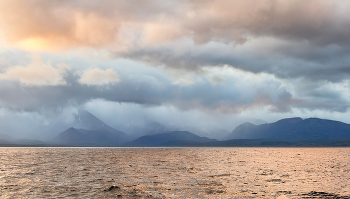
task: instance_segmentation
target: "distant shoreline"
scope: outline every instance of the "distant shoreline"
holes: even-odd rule
[[[0,145],[0,148],[346,148],[350,147],[350,146],[338,146],[334,145],[324,146],[66,146],[46,145],[22,145],[11,144],[7,145]]]

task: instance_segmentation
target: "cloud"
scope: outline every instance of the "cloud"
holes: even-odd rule
[[[174,79],[172,83],[174,85],[185,86],[189,86],[195,84],[197,82],[201,81],[201,79],[197,78],[192,75],[189,75],[184,74],[180,75],[175,75]]]
[[[18,57],[8,59],[10,53],[2,54],[7,60],[1,62],[0,106],[17,109],[34,110],[57,106],[80,105],[95,99],[103,99],[107,101],[139,104],[145,106],[172,106],[184,111],[195,110],[212,113],[229,114],[262,109],[270,114],[288,114],[296,110],[335,112],[347,112],[349,104],[349,94],[350,56],[350,24],[349,15],[350,5],[349,1],[303,0],[286,1],[282,0],[239,0],[235,1],[215,0],[192,1],[186,0],[171,2],[156,0],[135,1],[131,0],[48,1],[44,0],[23,1],[15,0],[0,1],[0,31],[1,45],[11,48],[20,48]],[[43,59],[24,66],[16,60],[27,62],[23,55],[27,51],[41,51]],[[132,67],[124,67],[111,64],[120,60],[133,62]],[[90,52],[92,56],[81,62],[81,50]],[[72,66],[71,70],[62,68],[60,59]],[[45,60],[57,60],[51,64]],[[97,68],[87,68],[92,65]]]
[[[304,117],[320,117],[348,122],[346,115],[349,114],[349,81],[337,82],[305,80],[304,78],[288,79],[283,79],[268,73],[255,73],[233,68],[228,65],[215,67],[204,67],[202,73],[195,72],[179,73],[175,70],[173,75],[161,68],[149,67],[139,62],[128,60],[83,60],[79,58],[71,59],[71,56],[63,60],[62,55],[50,54],[50,59],[54,64],[44,64],[51,66],[63,61],[73,68],[66,71],[64,78],[65,84],[46,86],[27,86],[19,81],[2,81],[0,85],[0,115],[2,119],[0,123],[4,127],[0,132],[26,135],[31,138],[35,135],[42,140],[43,136],[37,132],[50,134],[64,131],[68,127],[68,123],[77,107],[85,107],[108,124],[120,130],[127,130],[130,125],[138,125],[149,122],[156,121],[165,124],[172,124],[186,128],[193,126],[197,128],[194,132],[204,136],[203,132],[214,132],[218,128],[223,128],[230,131],[236,126],[252,118],[257,118],[272,122],[282,118],[299,116]],[[117,83],[100,84],[99,80],[105,80],[106,74],[115,74],[123,80]],[[89,86],[80,82],[84,74],[91,74],[86,76],[90,83],[94,82],[96,86]],[[23,62],[22,59],[12,60],[11,56],[17,57],[17,55],[5,54],[8,59],[7,63]],[[173,83],[182,78],[188,78],[192,85]],[[89,68],[85,69],[90,64],[103,69]],[[23,125],[10,128],[19,122]],[[48,59],[43,55],[41,63]],[[83,71],[78,76],[76,71]]]
[[[65,84],[32,86],[17,81],[3,81],[0,87],[0,106],[6,108],[17,110],[36,111],[44,109],[55,109],[70,106],[79,106],[92,100],[99,99],[114,102],[138,104],[144,106],[173,106],[182,111],[195,110],[208,113],[225,114],[239,114],[250,110],[254,112],[263,109],[271,113],[288,113],[296,109],[309,110],[321,110],[333,112],[345,112],[348,108],[349,100],[348,82],[337,83],[321,82],[302,79],[282,79],[267,73],[253,73],[227,66],[219,67],[207,67],[203,69],[203,73],[191,72],[170,74],[157,68],[145,66],[138,62],[124,61],[110,61],[94,62],[94,65],[105,68],[103,70],[97,68],[81,70],[80,68],[74,68],[70,70],[65,70],[64,78]],[[62,61],[72,66],[87,65],[86,60],[62,60],[60,56],[54,59],[56,64]],[[77,76],[77,71],[81,71]],[[328,92],[327,96],[323,95]]]
[[[120,47],[124,40],[122,33],[126,31],[132,31],[134,24],[143,23],[144,19],[151,18],[150,14],[154,12],[158,13],[160,9],[157,1],[150,0],[143,2],[137,2],[138,6],[130,1],[115,1],[107,0],[102,2],[97,0],[81,1],[50,1],[36,0],[32,1],[8,0],[0,2],[0,29],[2,34],[5,38],[7,44],[27,50],[34,51],[60,51],[75,48],[85,47],[97,49],[107,47],[114,50]],[[160,5],[168,6],[163,4],[159,4]]]
[[[92,0],[88,3],[84,1],[66,2],[37,0],[29,2],[15,1],[5,1],[8,11],[3,14],[6,18],[3,20],[25,20],[17,18],[15,13],[9,14],[10,10],[16,8],[22,11],[19,15],[28,17],[22,30],[34,27],[32,31],[46,36],[42,33],[59,33],[63,36],[63,30],[68,30],[66,38],[77,42],[84,41],[90,45],[104,45],[106,41],[113,41],[121,29],[130,29],[133,24],[142,28],[137,31],[145,35],[145,38],[154,38],[155,42],[164,41],[165,37],[172,40],[182,37],[190,37],[199,42],[217,41],[238,42],[246,41],[251,36],[274,36],[292,39],[307,39],[311,41],[323,43],[348,39],[347,32],[348,28],[341,26],[348,24],[347,15],[348,2],[344,1],[331,2],[324,0],[312,0],[308,1],[298,0],[292,2],[280,0],[266,0],[257,2],[253,0],[235,1],[216,0],[212,1],[183,1],[176,3],[171,3],[155,0],[149,0],[142,3],[144,7],[140,9],[131,1],[114,1],[108,0],[103,2]],[[51,20],[59,23],[46,27],[42,25],[49,25]],[[104,39],[104,42],[92,41],[95,39]],[[37,8],[34,15],[33,7]],[[12,24],[13,28],[17,27]]]
[[[8,80],[17,81],[26,86],[51,86],[64,85],[67,83],[64,79],[66,72],[70,67],[65,64],[60,64],[55,67],[52,66],[48,63],[46,64],[42,62],[39,56],[34,55],[31,63],[26,66],[13,66],[8,68],[2,73],[0,73],[0,80]]]
[[[193,1],[187,0],[172,2],[166,2],[158,0],[136,1],[91,0],[87,1],[54,1],[36,0],[32,1],[6,0],[0,2],[0,34],[7,45],[30,51],[51,51],[55,52],[86,48],[109,52],[116,58],[125,58],[147,62],[153,66],[163,66],[174,69],[189,71],[201,71],[203,67],[229,66],[254,73],[268,73],[284,79],[302,77],[316,80],[341,81],[349,77],[350,71],[348,65],[350,49],[350,22],[349,18],[350,2],[343,0],[338,1],[316,0],[296,0],[292,1],[278,0],[264,0],[257,2],[253,0],[241,0],[235,1],[215,0]]]
[[[120,82],[119,74],[112,69],[102,70],[98,68],[94,68],[92,69],[88,69],[82,72],[81,77],[80,75],[79,83],[89,85],[99,85],[112,84],[116,84]]]
[[[302,41],[306,40],[314,44],[323,45],[334,43],[341,45],[348,44],[349,38],[348,34],[350,21],[347,16],[349,7],[349,2],[342,0],[334,2],[323,0],[312,0],[308,1],[298,0],[293,1],[275,0],[265,0],[257,2],[253,0],[235,1],[216,0],[210,1],[192,1],[166,2],[158,0],[137,1],[138,6],[135,6],[135,1],[117,1],[107,0],[102,2],[97,0],[83,1],[52,1],[38,0],[32,1],[6,0],[1,2],[1,14],[0,27],[4,35],[10,43],[17,44],[27,49],[34,48],[43,49],[79,47],[79,46],[96,48],[111,47],[111,43],[117,45],[121,40],[122,33],[126,31],[135,35],[131,42],[141,39],[147,44],[156,44],[176,40],[183,37],[192,39],[199,44],[206,43],[212,41],[242,44],[248,41],[253,37],[275,37],[290,40]]]

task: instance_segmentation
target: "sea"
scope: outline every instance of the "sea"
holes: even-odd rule
[[[34,148],[12,148],[0,148],[0,198],[162,198],[302,198],[350,198],[350,148]]]

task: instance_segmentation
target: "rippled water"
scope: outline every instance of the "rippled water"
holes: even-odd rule
[[[331,197],[350,198],[350,183],[350,148],[0,148],[0,198],[113,198],[117,197],[126,198],[283,198],[323,198]]]

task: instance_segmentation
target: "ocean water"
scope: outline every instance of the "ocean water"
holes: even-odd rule
[[[0,148],[0,198],[338,198],[350,198],[350,148]]]

